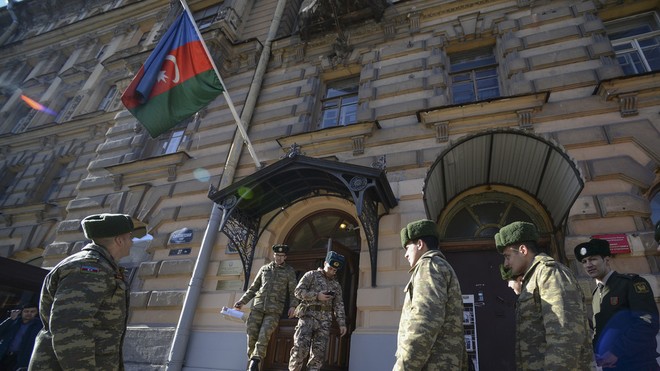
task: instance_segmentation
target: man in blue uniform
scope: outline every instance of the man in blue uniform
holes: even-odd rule
[[[593,293],[592,303],[594,328],[593,345],[598,365],[607,370],[647,370],[658,371],[656,336],[659,328],[658,311],[650,285],[646,280],[635,274],[620,274],[610,268],[611,251],[608,241],[600,239],[591,239],[590,241],[577,245],[574,250],[576,258],[583,266],[587,274],[596,280],[597,286]]]

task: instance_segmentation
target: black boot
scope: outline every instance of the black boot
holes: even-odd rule
[[[259,364],[260,360],[256,358],[252,358],[248,366],[248,371],[259,371]]]

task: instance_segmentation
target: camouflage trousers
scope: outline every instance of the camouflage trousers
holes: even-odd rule
[[[256,358],[265,359],[268,343],[273,333],[277,327],[280,319],[280,314],[275,314],[267,313],[257,310],[252,310],[247,320],[248,356],[249,359]]]
[[[310,312],[300,318],[295,329],[293,346],[291,350],[289,362],[289,371],[301,371],[305,359],[309,354],[309,360],[306,367],[310,371],[320,370],[325,358],[326,349],[329,339],[329,334],[332,323],[332,316],[331,312]]]

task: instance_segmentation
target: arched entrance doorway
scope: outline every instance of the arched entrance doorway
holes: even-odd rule
[[[440,154],[427,173],[423,190],[424,205],[427,217],[438,222],[442,249],[457,273],[463,294],[474,301],[474,322],[468,314],[466,321],[466,343],[473,345],[470,354],[479,370],[514,370],[514,305],[516,297],[502,280],[499,269],[503,259],[495,250],[493,236],[501,227],[514,221],[530,221],[538,227],[542,236],[541,247],[551,255],[562,260],[563,252],[559,245],[564,224],[572,205],[584,186],[584,182],[575,163],[562,148],[552,141],[528,131],[509,129],[498,129],[477,133],[460,139]]]
[[[327,251],[331,249],[346,257],[346,267],[338,272],[338,279],[342,286],[348,333],[343,337],[339,337],[339,331],[336,321],[332,325],[326,357],[322,370],[331,370],[335,371],[348,370],[350,345],[350,336],[355,327],[357,287],[358,283],[360,240],[359,229],[356,220],[348,214],[338,210],[324,210],[310,215],[298,223],[286,237],[285,241],[291,248],[286,262],[296,270],[297,278],[300,279],[305,272],[322,267]],[[286,314],[286,305],[277,329],[271,339],[263,366],[263,370],[287,370],[290,351],[293,344],[293,334],[298,319],[289,319]]]
[[[440,247],[457,274],[463,295],[474,301],[474,326],[466,327],[466,341],[470,358],[479,371],[515,371],[514,348],[515,308],[516,296],[501,278],[499,266],[504,260],[495,249],[493,237],[499,228],[514,221],[525,221],[534,223],[543,231],[547,231],[546,224],[539,216],[540,212],[520,198],[510,194],[492,191],[467,195],[454,204],[446,216],[442,218],[439,227],[442,241]],[[541,249],[547,249],[549,240],[545,235],[541,242]]]

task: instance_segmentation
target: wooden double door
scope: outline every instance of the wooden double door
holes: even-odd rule
[[[344,268],[338,271],[337,276],[343,291],[343,299],[346,313],[347,333],[344,337],[339,337],[339,328],[335,319],[331,328],[329,342],[326,353],[326,358],[322,370],[333,371],[341,371],[348,370],[351,334],[355,327],[356,303],[358,271],[358,260],[359,254],[346,248],[339,244],[333,242],[332,249],[346,257],[346,263]],[[289,306],[287,302],[281,317],[278,327],[272,336],[268,346],[267,354],[262,366],[262,371],[271,370],[288,370],[288,364],[290,352],[293,345],[293,337],[298,318],[288,319],[287,313]],[[303,252],[289,252],[286,262],[296,270],[296,274],[298,281],[308,271],[322,267],[327,253],[327,249],[313,249]]]

